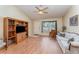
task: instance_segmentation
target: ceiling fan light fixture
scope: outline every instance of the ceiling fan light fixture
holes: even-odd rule
[[[41,11],[39,11],[38,14],[45,14]]]
[[[41,4],[39,7],[35,7],[37,11],[37,13],[41,15],[44,14],[49,13],[45,11],[49,8],[47,7],[43,7]]]

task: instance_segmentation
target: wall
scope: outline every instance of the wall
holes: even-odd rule
[[[64,24],[67,28],[66,32],[67,31],[68,32],[72,32],[79,33],[79,18],[78,21],[78,26],[69,26],[69,18],[75,15],[79,15],[79,6],[77,5],[73,6],[72,6],[69,11],[65,14],[64,19]]]
[[[28,21],[29,25],[29,35],[31,35],[31,21],[26,14],[25,14],[20,10],[16,7],[15,6],[11,6],[10,4],[10,6],[6,5],[3,6],[2,4],[0,7],[0,39],[3,39],[3,25],[2,27],[3,23],[2,17],[8,17],[6,16],[10,17],[15,18],[22,20]]]
[[[42,33],[41,30],[41,25],[42,21],[57,21],[57,26],[58,30],[57,28],[58,31],[62,31],[62,17],[58,18],[47,19],[37,20],[35,20],[33,22],[33,34],[37,34],[44,35],[48,35],[50,33]]]

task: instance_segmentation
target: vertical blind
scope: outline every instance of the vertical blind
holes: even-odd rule
[[[56,21],[42,21],[42,32],[50,32],[52,30],[56,30]]]

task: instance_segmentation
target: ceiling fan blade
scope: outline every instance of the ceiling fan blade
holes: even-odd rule
[[[47,12],[42,12],[45,13],[49,13]]]
[[[47,7],[43,9],[41,10],[43,11],[47,9],[49,8]]]
[[[34,7],[39,11],[41,10],[37,7]]]

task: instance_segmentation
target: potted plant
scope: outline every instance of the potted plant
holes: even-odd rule
[[[62,26],[62,32],[65,32],[66,30],[66,26]]]

